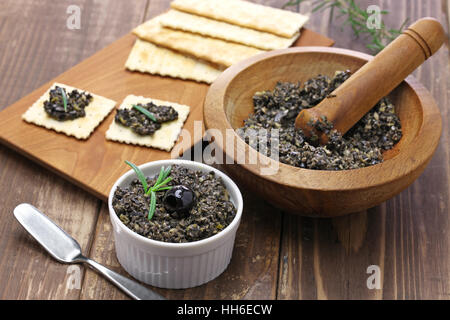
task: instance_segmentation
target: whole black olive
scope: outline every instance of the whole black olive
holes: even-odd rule
[[[187,215],[192,207],[193,207],[196,199],[195,194],[191,189],[187,187],[182,185],[178,185],[173,187],[165,193],[163,200],[163,204],[167,211],[171,212],[175,212],[181,215]]]

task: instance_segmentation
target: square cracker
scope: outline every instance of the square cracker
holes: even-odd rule
[[[203,36],[191,33],[162,27],[159,21],[168,13],[165,13],[150,20],[140,25],[133,30],[133,33],[142,39],[167,48],[216,64],[220,66],[229,67],[234,63],[254,55],[266,51],[244,45]]]
[[[99,96],[83,90],[59,83],[55,83],[22,115],[22,119],[27,122],[63,133],[69,136],[72,136],[78,139],[87,139],[95,129],[107,116],[114,108],[116,104],[115,101]],[[78,118],[73,120],[59,121],[52,118],[46,113],[43,106],[45,101],[49,99],[50,90],[54,89],[57,86],[64,88],[66,92],[70,92],[76,89],[80,91],[88,92],[92,95],[93,99],[85,109],[86,114],[85,117]]]
[[[256,30],[220,21],[215,20],[200,16],[172,9],[161,18],[161,26],[203,35],[250,46],[264,50],[271,50],[282,49],[290,47],[295,41],[299,37],[300,33],[298,32],[291,38],[280,37],[271,33]]]
[[[178,119],[168,122],[162,124],[161,128],[156,131],[153,135],[146,136],[142,136],[135,133],[129,128],[116,123],[114,120],[106,133],[106,139],[124,143],[156,148],[167,151],[171,150],[175,144],[181,131],[185,121],[189,114],[190,107],[185,105],[143,97],[142,96],[128,95],[124,100],[119,109],[126,108],[131,108],[132,105],[140,103],[145,104],[152,102],[157,105],[172,106],[178,113]]]
[[[241,26],[275,34],[284,37],[289,38],[293,37],[308,20],[308,16],[286,10],[279,9],[239,0],[176,0],[171,3],[171,7],[178,10],[222,21]]]
[[[220,75],[222,71],[205,62],[192,58],[162,47],[157,46],[149,42],[143,40],[137,39],[133,47],[125,64],[126,69],[133,71],[145,72],[158,75],[197,81],[200,82],[211,83]]]

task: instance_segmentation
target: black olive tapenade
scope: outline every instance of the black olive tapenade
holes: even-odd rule
[[[151,135],[160,128],[162,123],[172,121],[178,119],[178,113],[172,106],[158,106],[151,102],[144,105],[138,103],[137,106],[144,108],[152,114],[157,121],[154,121],[140,111],[134,108],[126,108],[118,109],[115,118],[116,123],[118,123],[124,126],[131,128],[132,131],[140,135]]]
[[[86,114],[85,109],[93,99],[93,96],[90,94],[85,92],[81,92],[75,89],[67,93],[65,89],[55,85],[55,88],[51,89],[49,93],[49,99],[43,102],[45,112],[51,117],[59,121],[73,120],[77,118],[84,117]],[[64,99],[66,99],[66,108],[65,106]],[[64,98],[63,93],[65,96]]]
[[[142,184],[138,179],[133,180],[129,186],[116,189],[112,202],[115,213],[124,224],[133,231],[150,239],[166,242],[179,243],[196,241],[210,237],[220,232],[232,222],[238,211],[230,200],[228,192],[221,179],[212,172],[205,172],[197,170],[193,170],[177,165],[173,165],[169,176],[173,179],[166,185],[174,187],[182,185],[190,189],[195,195],[195,201],[188,212],[178,212],[168,209],[164,202],[166,191],[156,192],[156,209],[150,221],[148,215],[150,203],[150,196],[145,194]],[[157,176],[147,178],[148,185],[153,185],[157,181]]]
[[[391,149],[402,137],[401,125],[394,106],[387,97],[383,98],[356,124],[343,136],[333,128],[333,124],[325,119],[313,124],[317,130],[324,132],[329,136],[329,143],[322,147],[310,139],[306,139],[301,129],[295,129],[295,119],[301,110],[313,107],[326,98],[333,98],[332,92],[350,76],[350,71],[337,71],[333,78],[323,75],[319,75],[306,81],[302,87],[300,83],[278,82],[273,91],[256,92],[253,97],[254,111],[248,119],[244,120],[244,126],[236,130],[239,136],[248,143],[263,134],[267,135],[267,146],[255,144],[255,148],[261,152],[260,147],[271,149],[271,129],[278,129],[278,140],[273,142],[278,144],[277,159],[283,163],[302,168],[322,170],[342,170],[362,168],[379,163],[383,161],[382,151]]]

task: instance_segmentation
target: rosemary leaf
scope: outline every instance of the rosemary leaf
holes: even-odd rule
[[[153,114],[148,111],[148,110],[142,107],[137,105],[133,105],[132,107],[134,108],[145,115],[150,119],[155,122],[157,122],[157,121]]]
[[[156,184],[149,190],[151,191],[158,191],[160,187],[161,187],[166,184],[172,180],[172,177],[169,177],[167,178],[162,182],[156,185]]]
[[[68,102],[66,94],[64,89],[60,87],[60,89],[59,87],[61,93],[64,107],[64,111],[67,112],[67,106]]]
[[[168,174],[169,175],[171,171],[171,166],[168,166],[165,170],[164,172],[163,179],[167,178]]]
[[[159,191],[169,190],[173,188],[172,186],[164,186],[166,187],[161,187],[156,190]]]
[[[144,189],[144,191],[147,195],[148,188],[148,184],[146,180],[146,178],[142,171],[134,164],[128,161],[125,161],[125,163],[131,167],[134,170]]]
[[[152,191],[150,195],[151,195],[150,205],[149,210],[148,216],[148,220],[151,220],[155,212],[156,206],[156,193]]]
[[[162,166],[157,180],[154,186],[159,185],[163,180],[167,178],[167,177],[170,173],[171,169],[171,166],[169,166],[166,168],[163,167],[165,166]]]
[[[156,180],[155,185],[159,184],[164,178],[163,178],[165,170],[164,171],[164,166],[162,166],[160,170],[160,172],[158,176],[157,181]]]

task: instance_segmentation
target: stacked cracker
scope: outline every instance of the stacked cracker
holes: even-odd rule
[[[300,14],[264,6],[240,0],[176,0],[171,3],[171,9],[167,12],[148,21],[132,30],[138,37],[125,65],[128,70],[137,71],[208,83],[212,83],[224,69],[241,60],[265,51],[286,48],[292,45],[299,36],[301,27],[307,22],[308,17]]]

